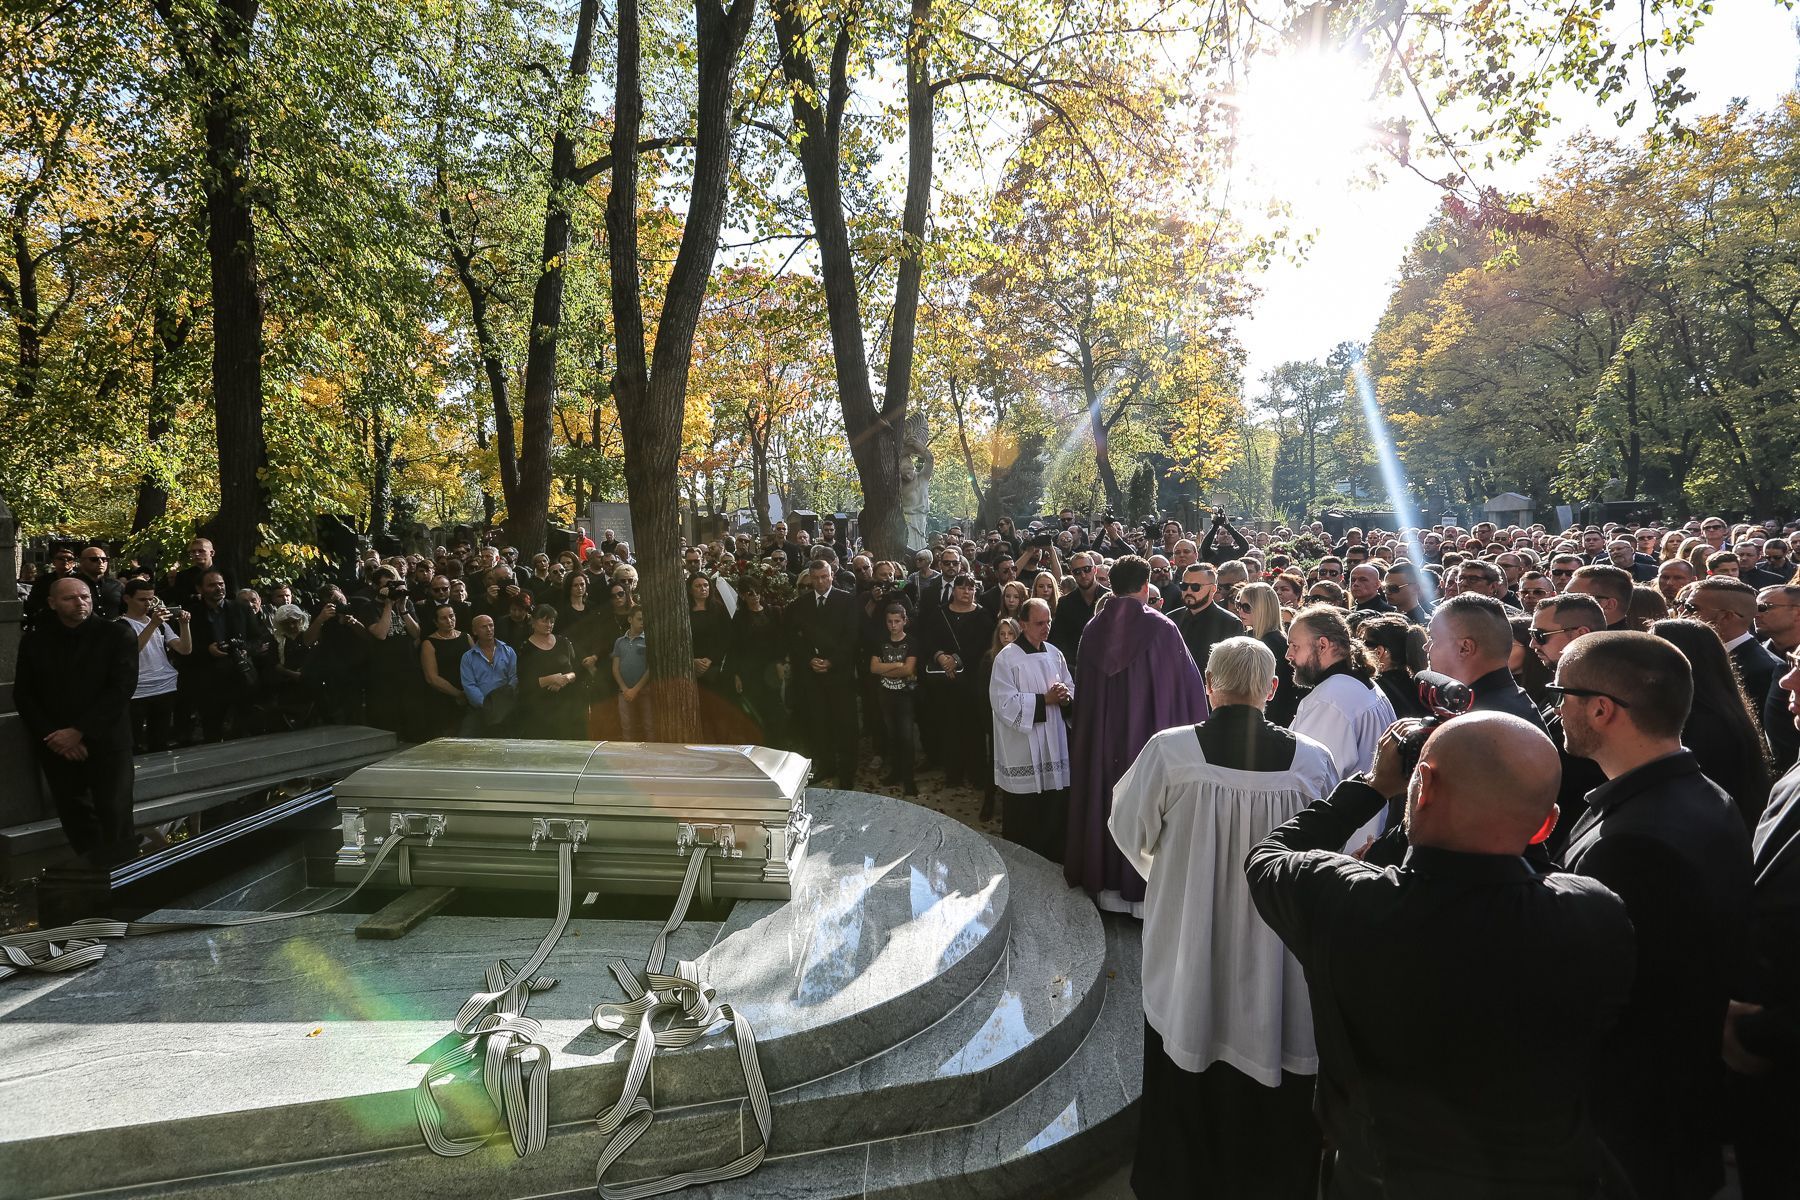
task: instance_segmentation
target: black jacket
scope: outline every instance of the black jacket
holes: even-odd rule
[[[1753,636],[1729,652],[1736,666],[1746,694],[1755,701],[1767,697],[1776,680],[1784,673],[1781,659],[1773,654]]]
[[[788,654],[796,679],[847,685],[853,680],[858,646],[861,611],[852,594],[834,588],[827,592],[823,607],[811,589],[800,592],[786,607]],[[810,661],[814,656],[828,660],[831,668],[821,676],[811,670]]]
[[[1638,972],[1630,1003],[1617,1030],[1604,1046],[1596,1077],[1595,1114],[1602,1138],[1629,1175],[1642,1200],[1699,1200],[1712,1196],[1724,1181],[1718,1125],[1723,1080],[1720,1041],[1727,1002],[1746,967],[1745,933],[1751,894],[1750,838],[1730,797],[1702,774],[1692,752],[1683,750],[1612,779],[1589,794],[1587,811],[1572,831],[1565,857],[1568,870],[1600,880],[1624,899],[1638,934]]]
[[[59,729],[73,727],[80,730],[84,742],[96,746],[130,747],[129,700],[137,685],[139,659],[136,635],[128,624],[91,617],[71,630],[51,613],[20,642],[14,691],[17,709],[35,743]]]
[[[1779,685],[1782,675],[1778,674],[1760,703],[1760,721],[1772,754],[1775,773],[1779,773],[1794,765],[1800,757],[1800,730],[1796,729],[1792,715],[1789,710],[1789,693]],[[1757,702],[1757,697],[1751,695],[1752,702]]]
[[[1586,1097],[1587,1066],[1629,994],[1633,968],[1632,929],[1620,899],[1593,880],[1537,872],[1524,858],[1412,848],[1400,866],[1382,869],[1335,852],[1385,802],[1373,789],[1351,780],[1255,846],[1246,867],[1255,907],[1305,968],[1321,1066],[1315,1104],[1328,1143],[1337,1148],[1339,1167],[1380,1181],[1389,1200],[1536,1200],[1597,1195],[1603,1164]]]
[[[1092,602],[1088,601],[1078,588],[1061,597],[1055,609],[1049,641],[1061,651],[1073,671],[1077,662],[1081,635],[1101,597],[1110,594],[1106,588],[1097,588]]]
[[[1250,549],[1248,541],[1229,524],[1213,524],[1204,537],[1199,550],[1199,557],[1201,561],[1217,565],[1243,557]],[[1219,548],[1216,543],[1222,533],[1232,544],[1229,548]]]
[[[1196,612],[1190,611],[1184,606],[1171,610],[1167,614],[1174,622],[1198,669],[1204,674],[1211,648],[1219,642],[1233,637],[1246,635],[1246,628],[1240,619],[1215,602]]]
[[[1776,783],[1754,837],[1754,885],[1750,917],[1751,965],[1747,983],[1737,998],[1762,1006],[1764,1011],[1739,1018],[1735,1025],[1741,1042],[1751,1053],[1774,1060],[1791,1089],[1800,1067],[1800,768],[1795,768]]]
[[[1471,711],[1494,711],[1516,716],[1541,730],[1545,730],[1544,719],[1525,691],[1517,685],[1509,669],[1503,667],[1474,680],[1470,685],[1473,696]]]

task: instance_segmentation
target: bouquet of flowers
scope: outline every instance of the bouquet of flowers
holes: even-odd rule
[[[726,575],[740,597],[746,590],[754,589],[762,595],[765,604],[774,607],[784,607],[796,594],[795,584],[784,569],[766,561],[757,560],[746,563],[738,562],[726,564],[724,569],[735,568],[735,573]]]

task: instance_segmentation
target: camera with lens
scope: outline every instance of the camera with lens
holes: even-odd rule
[[[1442,673],[1424,670],[1415,675],[1420,701],[1431,715],[1418,723],[1399,743],[1401,758],[1408,778],[1418,765],[1423,747],[1431,732],[1445,721],[1469,711],[1473,703],[1473,693],[1469,686]]]
[[[1227,522],[1227,517],[1222,507],[1215,507],[1212,511],[1212,522],[1213,526],[1218,527],[1224,526]]]
[[[1038,533],[1029,538],[1026,544],[1028,547],[1043,548],[1049,548],[1055,544],[1055,534],[1047,530]]]

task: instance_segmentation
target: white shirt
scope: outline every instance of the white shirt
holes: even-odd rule
[[[1067,723],[1061,708],[1045,703],[1045,720],[1036,720],[1038,702],[1055,682],[1062,682],[1073,696],[1073,676],[1060,650],[1047,642],[1041,652],[1026,652],[1021,640],[1005,647],[996,657],[989,687],[993,719],[995,784],[1000,790],[1013,794],[1031,794],[1070,787]]]
[[[165,695],[176,690],[178,677],[168,652],[168,646],[180,639],[166,622],[139,649],[139,668],[138,681],[131,699],[141,699]],[[136,636],[140,636],[150,623],[148,619],[140,621],[124,615],[121,620],[128,625]]]
[[[1394,709],[1382,691],[1372,683],[1364,683],[1351,674],[1341,672],[1328,677],[1302,699],[1289,729],[1321,743],[1331,753],[1339,779],[1371,770],[1377,744],[1382,733],[1397,720]],[[1354,850],[1370,837],[1381,833],[1386,815],[1383,811],[1353,834],[1345,849]]]
[[[1115,787],[1109,829],[1125,857],[1147,879],[1142,991],[1146,1020],[1162,1036],[1165,1052],[1180,1069],[1196,1073],[1223,1061],[1267,1087],[1279,1087],[1282,1073],[1317,1074],[1318,1060],[1304,970],[1255,911],[1242,866],[1254,844],[1334,787],[1339,775],[1326,748],[1301,735],[1290,770],[1255,773],[1208,764],[1193,726],[1179,726],[1154,735]]]

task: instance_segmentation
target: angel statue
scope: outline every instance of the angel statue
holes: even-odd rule
[[[904,442],[900,473],[901,501],[906,530],[906,543],[909,548],[925,547],[927,540],[927,520],[929,509],[929,483],[934,467],[934,456],[922,437],[910,433]]]

